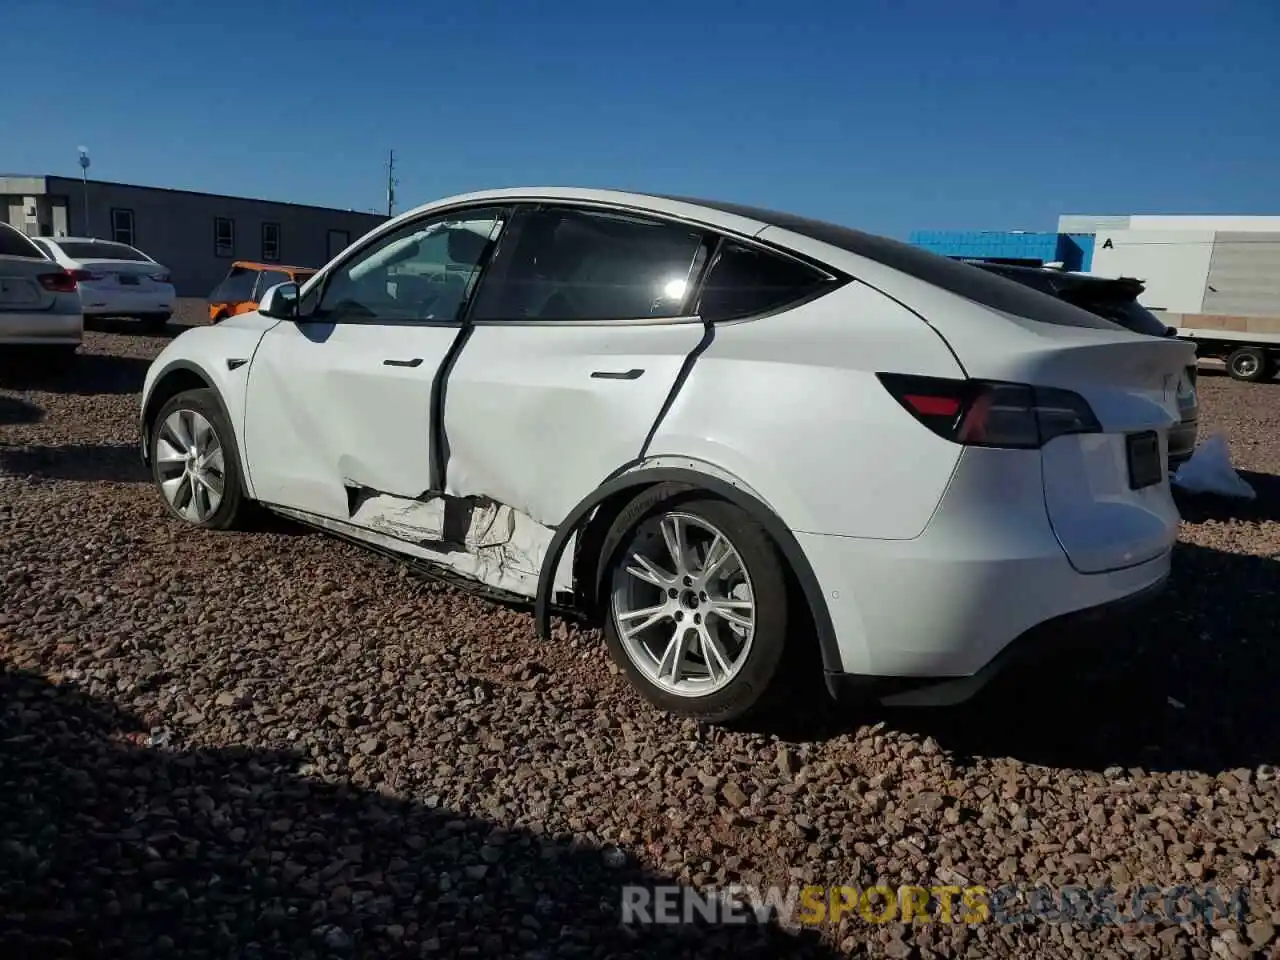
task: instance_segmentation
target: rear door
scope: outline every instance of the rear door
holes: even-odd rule
[[[358,524],[357,509],[371,498],[410,509],[438,486],[432,448],[434,379],[461,332],[460,313],[506,220],[505,210],[489,208],[428,216],[405,223],[330,267],[303,299],[301,320],[277,322],[262,338],[249,366],[244,433],[249,472],[258,500]]]
[[[10,225],[0,223],[0,313],[35,313],[51,309],[57,296],[39,277],[62,272],[62,268],[47,258],[35,244]],[[4,332],[15,334],[19,333],[6,327]]]
[[[503,242],[470,316],[471,330],[447,379],[444,404],[447,492],[456,496],[485,496],[512,507],[544,525],[554,525],[616,469],[639,456],[687,358],[703,340],[704,326],[688,307],[713,241],[704,231],[685,225],[595,209],[551,205],[523,207]]]

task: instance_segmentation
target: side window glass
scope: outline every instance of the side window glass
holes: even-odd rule
[[[686,316],[688,295],[707,252],[703,233],[695,228],[619,214],[561,208],[531,210],[521,218],[514,251],[503,256],[502,275],[486,279],[472,317],[477,320],[523,320],[554,321],[666,318]]]
[[[388,235],[336,269],[326,280],[317,313],[333,322],[357,322],[363,320],[457,320],[473,288],[480,263],[490,242],[497,238],[505,222],[505,211],[491,209],[461,212],[444,218],[413,222]]]
[[[208,295],[211,302],[245,302],[253,300],[254,289],[257,276],[257,272],[241,267],[233,267],[221,283]]]
[[[769,311],[799,300],[825,285],[826,277],[803,264],[769,252],[731,241],[724,244],[704,283],[699,303],[699,313],[705,320],[714,321],[745,317]]]
[[[261,300],[262,297],[269,288],[281,283],[289,282],[290,278],[288,273],[281,271],[263,271],[260,276],[259,283],[257,289],[257,299]]]

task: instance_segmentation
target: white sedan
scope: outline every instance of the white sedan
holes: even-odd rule
[[[162,329],[173,315],[176,290],[170,281],[169,270],[141,251],[127,244],[90,238],[32,238],[48,256],[71,273],[78,283],[85,316],[136,318],[152,329]]]
[[[51,262],[29,237],[7,223],[0,222],[0,354],[7,355],[15,348],[36,348],[52,356],[70,357],[82,342],[83,327],[81,301],[76,280],[68,271]]]
[[[1056,628],[1105,616],[1157,592],[1167,579],[1179,520],[1164,468],[1168,431],[1178,421],[1176,378],[1192,359],[1191,345],[1141,336],[1010,280],[889,240],[790,215],[712,202],[593,190],[545,188],[480,192],[424,205],[373,230],[305,284],[272,287],[257,311],[182,333],[157,357],[146,378],[141,414],[142,450],[170,513],[192,527],[231,528],[256,504],[420,565],[492,595],[533,601],[542,637],[553,611],[571,611],[602,625],[612,654],[644,696],[665,709],[710,720],[734,719],[765,703],[787,669],[820,659],[831,691],[856,684],[891,702],[949,703],[967,697],[1014,654],[1042,649]]]

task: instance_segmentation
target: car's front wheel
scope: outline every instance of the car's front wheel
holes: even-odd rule
[[[150,448],[153,477],[169,513],[195,526],[212,529],[231,529],[245,518],[249,504],[244,491],[234,436],[213,390],[204,388],[179,393],[163,406],[151,430]]]
[[[655,486],[624,509],[605,540],[607,598],[605,632],[611,654],[647,700],[670,712],[713,722],[740,719],[762,704],[781,670],[787,631],[788,597],[782,560],[764,529],[744,511],[730,503],[696,494],[671,497],[671,491]]]

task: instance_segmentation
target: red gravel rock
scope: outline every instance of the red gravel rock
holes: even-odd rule
[[[1245,385],[1207,374],[1202,380],[1204,432],[1222,430],[1260,500],[1252,504],[1188,500],[1169,598],[1101,656],[1009,675],[959,710],[847,712],[805,705],[757,730],[704,729],[651,711],[610,667],[597,634],[558,624],[554,643],[538,644],[529,617],[431,583],[351,546],[282,524],[249,534],[194,533],[167,519],[137,457],[137,396],[147,363],[165,341],[121,325],[88,335],[77,365],[60,376],[9,365],[0,375],[0,955],[13,956],[771,956],[863,951],[875,956],[1234,956],[1273,951],[1280,914],[1280,801],[1276,780],[1280,523],[1280,384]],[[732,882],[874,885],[1114,885],[1122,909],[1139,885],[1244,884],[1250,893],[1248,923],[1125,925],[1100,923],[868,924],[856,911],[810,935],[736,926],[701,932],[620,926],[621,884],[677,882],[704,889]]]

